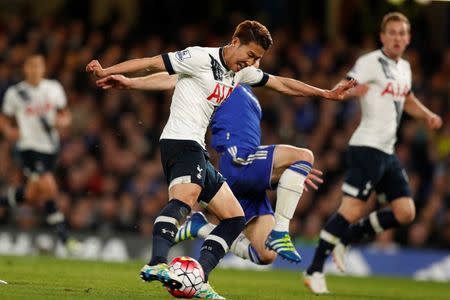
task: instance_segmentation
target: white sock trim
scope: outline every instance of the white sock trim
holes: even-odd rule
[[[52,225],[63,222],[64,220],[64,215],[60,212],[55,212],[55,213],[48,215],[47,219],[46,219],[48,224]]]
[[[245,259],[250,259],[249,246],[251,243],[243,233],[241,233],[232,244],[230,248],[230,252],[231,252],[237,256],[242,258]]]
[[[211,235],[211,234],[206,237],[205,241],[207,240],[211,240],[215,241],[221,245],[224,250],[226,254],[227,253],[229,249],[229,247],[226,241],[222,238],[216,235]]]
[[[379,221],[378,217],[376,212],[372,212],[369,216],[369,220],[372,227],[374,231],[378,234],[384,231],[384,230],[380,224]]]
[[[162,222],[174,224],[177,228],[179,228],[179,224],[178,220],[172,217],[164,216],[158,216],[155,220],[154,224],[159,223],[157,222]]]
[[[8,188],[7,192],[7,196],[8,202],[11,207],[15,207],[17,203],[15,198],[15,194],[16,192],[14,188]]]
[[[327,231],[323,230],[321,230],[320,234],[320,238],[331,244],[335,245],[339,244],[340,240],[341,239]]]

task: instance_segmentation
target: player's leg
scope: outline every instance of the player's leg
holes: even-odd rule
[[[349,224],[361,218],[364,212],[365,202],[353,197],[348,196],[344,196],[337,212],[331,216],[320,233],[320,237],[312,262],[305,272],[304,284],[314,293],[317,294],[324,294],[329,293],[323,273],[324,264],[329,255],[333,252],[334,248],[339,244],[341,239],[348,229]]]
[[[300,262],[301,258],[294,246],[289,235],[289,223],[295,212],[299,200],[303,192],[305,180],[311,170],[314,159],[312,152],[306,149],[285,145],[277,145],[274,152],[273,165],[271,180],[272,185],[278,183],[277,190],[277,199],[275,213],[275,226],[267,238],[266,246],[275,251],[282,257],[295,262]]]
[[[246,227],[244,231],[245,236],[247,240],[245,243],[241,242],[240,243],[245,244],[248,240],[248,249],[246,252],[250,260],[255,263],[261,265],[265,265],[270,264],[277,258],[277,253],[268,249],[265,244],[267,237],[272,230],[275,224],[274,218],[272,214],[267,214],[256,217],[249,222]],[[236,248],[238,247],[239,243],[236,243]],[[234,253],[238,252],[235,249]],[[244,251],[245,249],[243,246],[242,248]],[[237,242],[240,237],[238,237]]]
[[[346,245],[353,242],[356,242],[364,238],[369,238],[386,230],[409,224],[415,219],[415,205],[411,195],[406,174],[395,155],[389,156],[389,163],[385,173],[375,188],[378,195],[384,201],[390,203],[389,207],[386,207],[371,213],[369,216],[350,226],[348,232],[342,242]]]
[[[5,207],[15,207],[20,204],[24,202],[26,200],[25,191],[34,189],[32,188],[34,187],[36,191],[37,185],[35,182],[34,184],[30,182],[29,184],[25,184],[17,187],[16,188],[12,187],[9,187],[4,195],[0,196],[0,206]],[[32,186],[31,189],[29,186],[27,189],[27,185]]]
[[[21,204],[25,201],[29,201],[30,203],[35,202],[39,195],[39,185],[38,181],[39,177],[35,169],[35,157],[32,151],[20,151],[15,154],[19,165],[22,167],[23,173],[26,179],[23,184],[17,187],[8,187],[6,194],[0,197],[0,205],[6,207],[14,207]]]
[[[208,161],[207,166],[207,171],[205,187],[200,196],[200,204],[207,205],[207,209],[219,219],[219,223],[210,233],[205,239],[201,248],[200,255],[198,260],[203,269],[205,276],[205,282],[200,290],[196,292],[195,297],[202,298],[223,299],[209,284],[208,280],[210,272],[215,268],[220,261],[226,254],[237,237],[243,231],[245,224],[244,213],[240,205],[222,176],[216,170]]]
[[[220,188],[209,202],[207,205],[207,209],[219,219],[219,223],[210,233],[206,238],[202,246],[199,261],[203,268],[207,280],[209,274],[216,266],[223,257],[228,251],[230,247],[239,234],[243,231],[245,224],[244,213],[239,203],[233,194],[227,183],[223,182]]]
[[[71,254],[77,254],[80,250],[81,245],[74,239],[69,237],[69,233],[64,215],[59,209],[56,199],[58,193],[58,189],[56,181],[53,174],[49,172],[46,172],[39,177],[40,202],[42,203],[46,216],[46,223],[53,227],[59,239],[67,248]]]
[[[206,160],[202,149],[200,145],[193,141],[161,140],[160,143],[161,159],[169,188],[169,202],[160,212],[154,223],[152,242],[152,256],[148,263],[141,270],[140,276],[145,281],[152,281],[157,280],[170,287],[174,288],[178,288],[182,285],[175,273],[169,271],[167,264],[167,256],[170,249],[174,243],[175,236],[178,230],[179,224],[190,212],[192,207],[196,202],[204,184],[206,173]]]
[[[276,252],[269,250],[265,246],[265,242],[274,225],[274,221],[273,214],[266,214],[268,215],[258,216],[252,219],[246,226],[244,232],[240,233],[230,247],[230,252],[243,259],[247,259],[256,264],[262,265],[269,264],[276,258]],[[179,242],[189,239],[201,238],[204,239],[217,226],[217,222],[209,220],[202,212],[194,212],[180,228],[174,241]]]
[[[348,168],[346,178],[343,187],[344,196],[337,212],[331,216],[320,233],[320,238],[312,262],[306,271],[305,278],[305,284],[313,293],[318,294],[328,293],[323,273],[324,264],[327,258],[346,235],[350,224],[356,221],[362,217],[365,211],[366,203],[374,187],[380,180],[384,172],[386,155],[377,150],[366,147],[349,147],[347,154],[347,162]],[[345,268],[342,264],[340,267]]]

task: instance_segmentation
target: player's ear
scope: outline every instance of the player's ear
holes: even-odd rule
[[[233,37],[231,41],[231,45],[236,48],[240,46],[241,42],[240,44],[240,39],[237,37]]]

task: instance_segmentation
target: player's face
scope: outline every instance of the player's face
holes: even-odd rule
[[[27,58],[24,64],[24,73],[26,81],[30,82],[32,84],[37,84],[41,81],[44,76],[45,72],[45,63],[44,58],[40,55],[37,55]]]
[[[383,49],[387,55],[396,59],[402,56],[404,52],[410,41],[410,37],[408,25],[404,22],[400,21],[391,21],[386,24],[385,31],[380,33],[380,38],[383,45]]]
[[[231,50],[228,59],[226,59],[228,66],[232,71],[237,72],[248,66],[253,66],[259,67],[259,60],[261,59],[265,52],[264,48],[253,42],[246,44],[241,44],[238,38],[233,38],[231,45]]]

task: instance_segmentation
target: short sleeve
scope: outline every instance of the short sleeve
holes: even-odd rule
[[[243,84],[248,84],[254,87],[263,86],[266,84],[269,78],[269,74],[266,73],[261,70],[256,68],[252,66],[245,68],[240,71],[240,80],[239,82]]]
[[[359,84],[364,84],[373,81],[375,72],[374,73],[373,66],[373,62],[372,65],[367,57],[360,57],[356,62],[352,69],[347,73],[347,77],[353,78],[357,80]]]
[[[10,87],[6,92],[3,99],[2,109],[2,113],[10,117],[14,117],[16,115],[17,109],[16,101],[17,99],[17,93],[15,92],[13,87]]]
[[[66,95],[62,86],[58,81],[54,81],[54,93],[53,98],[55,102],[57,109],[62,109],[66,107],[67,103],[67,99]]]
[[[175,74],[195,75],[206,62],[205,58],[206,52],[199,47],[189,47],[185,49],[175,52],[171,52],[162,54],[163,61],[167,71],[170,75]]]

